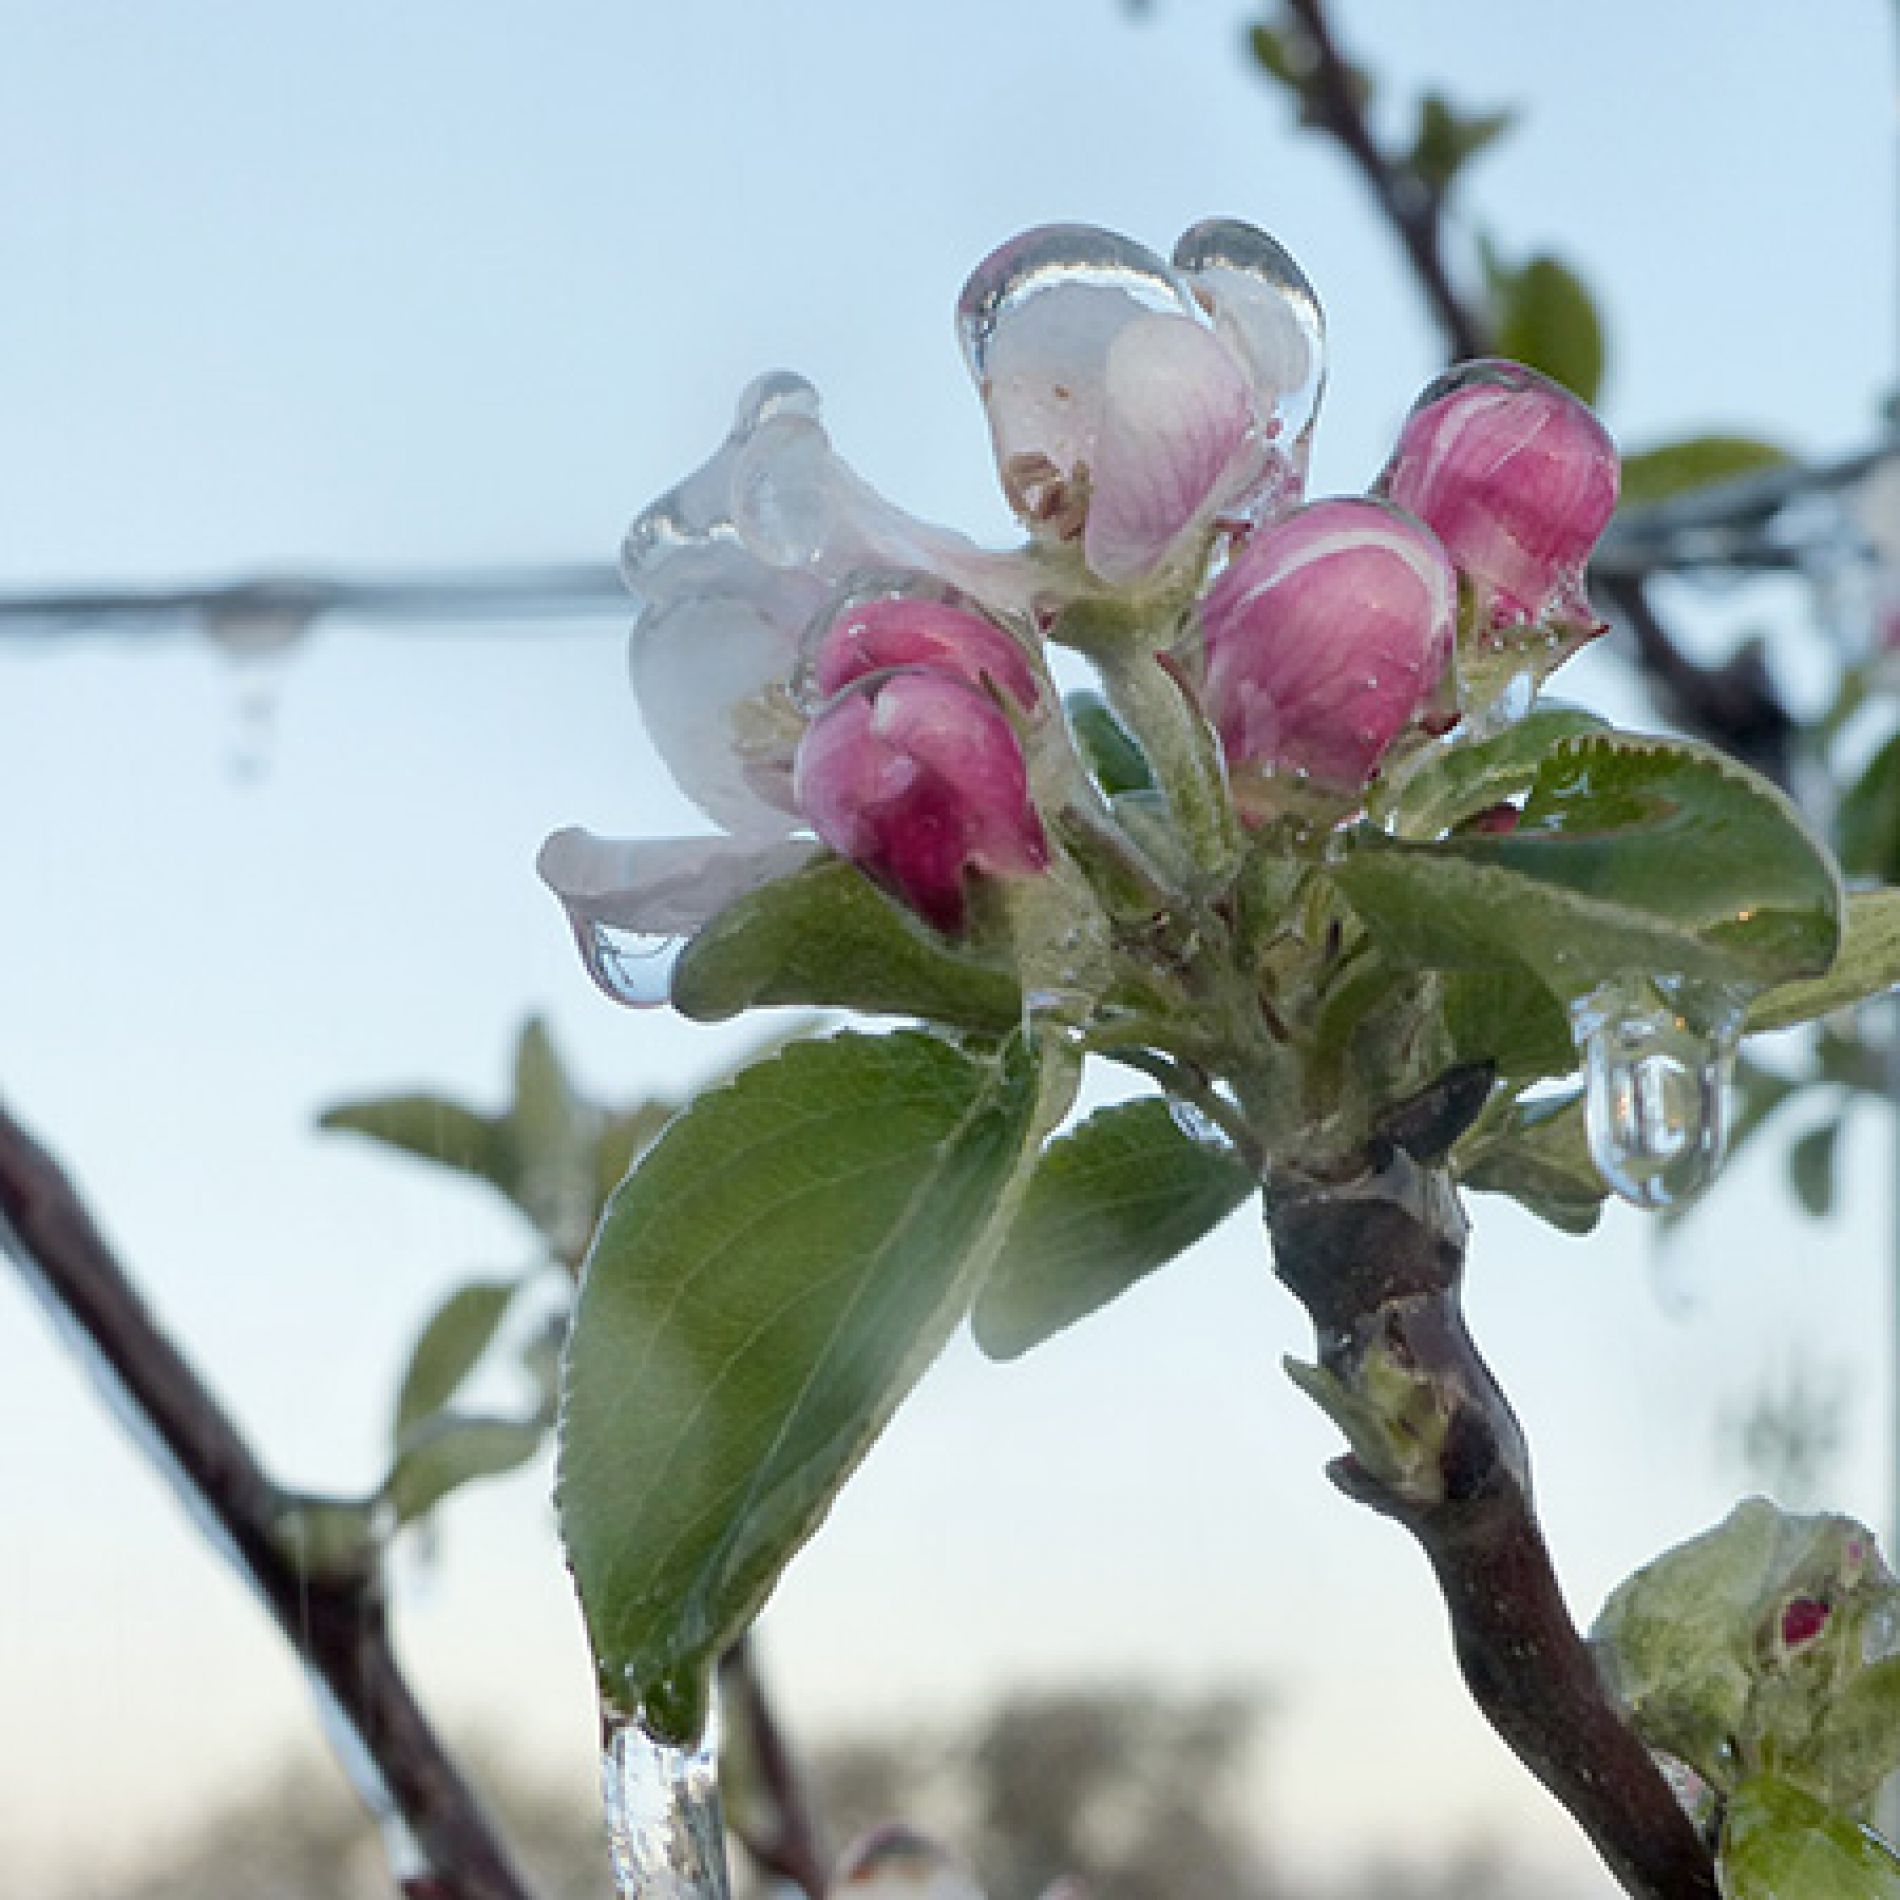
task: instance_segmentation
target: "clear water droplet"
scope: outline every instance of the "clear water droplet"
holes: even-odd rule
[[[1290,253],[1267,233],[1238,220],[1209,219],[1190,228],[1176,244],[1173,259],[1207,309],[1217,331],[1248,367],[1256,386],[1274,391],[1272,413],[1276,436],[1301,483],[1325,382],[1324,314],[1313,285]]]
[[[614,1001],[632,1007],[655,1007],[668,1003],[672,974],[685,940],[682,936],[644,933],[599,921],[570,904],[569,915],[584,964],[591,978]]]
[[[970,371],[980,387],[988,374],[992,342],[1003,320],[1043,293],[1064,286],[1086,286],[1106,292],[1118,292],[1149,309],[1171,314],[1188,314],[1192,307],[1184,284],[1163,260],[1144,246],[1103,228],[1077,224],[1056,224],[1029,230],[996,251],[971,275],[959,298],[956,317],[958,333]]]
[[[730,1893],[717,1771],[717,1747],[712,1728],[698,1744],[679,1745],[657,1741],[635,1722],[611,1727],[603,1753],[601,1786],[616,1888],[624,1900],[727,1900]]]
[[[1612,979],[1571,1007],[1573,1033],[1586,1063],[1586,1130],[1593,1161],[1609,1187],[1630,1204],[1651,1211],[1684,1207],[1708,1186],[1722,1158],[1726,1137],[1726,1094],[1743,1012],[1741,999],[1715,985],[1668,976]]]

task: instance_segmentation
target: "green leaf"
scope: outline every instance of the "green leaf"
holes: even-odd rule
[[[1778,985],[1756,999],[1749,1009],[1745,1027],[1751,1032],[1775,1030],[1810,1021],[1882,993],[1900,983],[1900,890],[1884,889],[1852,894],[1847,898],[1841,949],[1826,973],[1817,978]]]
[[[603,1207],[639,1157],[652,1144],[677,1112],[677,1103],[655,1100],[607,1117],[596,1148],[597,1207]]]
[[[1596,1227],[1608,1191],[1589,1154],[1583,1097],[1581,1093],[1515,1105],[1498,1121],[1479,1124],[1471,1141],[1454,1151],[1454,1167],[1463,1185],[1474,1190],[1509,1195],[1534,1214],[1566,1233],[1585,1234]]]
[[[1045,1149],[974,1311],[973,1330],[979,1346],[994,1359],[1013,1359],[1107,1303],[1201,1238],[1247,1198],[1258,1184],[1240,1157],[1193,1139],[1177,1126],[1166,1102],[1150,1098],[1103,1109]]]
[[[502,1126],[509,1157],[508,1193],[560,1258],[576,1260],[586,1245],[600,1208],[595,1151],[602,1116],[573,1090],[544,1022],[532,1017],[524,1024],[517,1044],[512,1107]]]
[[[1789,1178],[1799,1203],[1810,1216],[1823,1217],[1831,1213],[1835,1204],[1838,1145],[1843,1123],[1837,1116],[1808,1131],[1791,1144],[1788,1153]]]
[[[1461,835],[1431,843],[1403,841],[1362,826],[1333,875],[1391,958],[1440,968],[1525,966],[1563,1000],[1578,998],[1609,977],[1650,971],[1696,978],[1745,992],[1828,970],[1839,943],[1840,888],[1833,865],[1786,799],[1764,780],[1709,747],[1607,731],[1561,742],[1540,763],[1518,827],[1508,834]]]
[[[1866,1666],[1832,1697],[1817,1737],[1806,1752],[1802,1767],[1804,1777],[1845,1804],[1869,1799],[1886,1779],[1900,1769],[1900,1656],[1886,1656]]]
[[[1900,1900],[1900,1860],[1880,1837],[1786,1781],[1760,1774],[1741,1784],[1727,1807],[1720,1853],[1721,1889],[1727,1900]]]
[[[853,865],[828,859],[755,891],[720,913],[687,946],[673,972],[672,1001],[685,1015],[703,1021],[722,1021],[749,1007],[789,1003],[844,1008],[870,1013],[914,1016],[999,1032],[1012,1028],[1021,1014],[1018,987],[1010,971],[950,946],[877,890]]]
[[[445,1408],[492,1342],[518,1286],[516,1281],[474,1281],[457,1288],[439,1306],[418,1337],[397,1398],[394,1432],[399,1441],[420,1421]]]
[[[1485,740],[1451,745],[1408,775],[1392,801],[1392,810],[1401,830],[1411,836],[1431,836],[1529,790],[1545,758],[1561,742],[1608,729],[1600,717],[1581,709],[1547,701]]]
[[[919,1032],[797,1043],[698,1099],[674,1121],[612,1202],[589,1259],[570,1336],[561,1433],[560,1521],[608,1702],[678,1740],[699,1732],[715,1657],[748,1625],[794,1552],[813,1534],[845,1480],[961,1318],[990,1259],[1040,1116],[1035,1068],[1014,1039],[991,1061]]]
[[[1588,289],[1574,272],[1552,256],[1537,256],[1521,267],[1499,269],[1494,279],[1494,352],[1543,372],[1588,403],[1596,401],[1604,371],[1605,347],[1600,319]]]
[[[1264,73],[1297,94],[1303,94],[1310,70],[1310,58],[1304,57],[1306,49],[1288,33],[1263,22],[1254,24],[1249,30],[1249,46],[1255,62]]]
[[[433,1095],[418,1093],[339,1104],[324,1111],[318,1118],[319,1128],[357,1133],[401,1151],[477,1177],[504,1189],[509,1167],[505,1142],[495,1121],[458,1104]]]
[[[1567,1014],[1544,983],[1524,967],[1451,970],[1442,979],[1443,1009],[1455,1059],[1460,1064],[1489,1061],[1504,1080],[1519,1082],[1568,1075],[1578,1067],[1579,1059]]]
[[[1064,705],[1072,733],[1091,773],[1109,796],[1154,790],[1153,776],[1145,755],[1100,692],[1076,691],[1065,695]]]
[[[1900,732],[1883,743],[1857,781],[1843,795],[1835,816],[1835,840],[1843,870],[1851,875],[1869,878],[1884,884],[1900,883]]]
[[[1438,93],[1428,92],[1420,101],[1417,133],[1409,162],[1412,170],[1436,193],[1443,196],[1468,161],[1505,134],[1514,124],[1516,115],[1509,109],[1473,115],[1460,114]]]
[[[1627,509],[1663,501],[1684,492],[1787,464],[1792,458],[1784,449],[1758,438],[1736,434],[1707,434],[1674,441],[1621,458],[1621,505]]]
[[[402,1525],[426,1515],[450,1492],[470,1482],[512,1471],[535,1457],[547,1435],[547,1425],[540,1419],[521,1420],[440,1412],[423,1421],[405,1440],[384,1484],[383,1496]]]

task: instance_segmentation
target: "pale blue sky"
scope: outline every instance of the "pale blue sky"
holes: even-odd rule
[[[777,363],[814,377],[843,452],[908,505],[981,534],[1006,531],[948,316],[965,271],[1012,230],[1059,216],[1109,223],[1160,247],[1205,214],[1248,216],[1287,240],[1322,290],[1335,339],[1317,485],[1362,485],[1435,353],[1411,291],[1354,180],[1242,66],[1242,7],[1173,0],[1137,24],[1109,0],[502,5],[497,0],[133,5],[0,6],[0,585],[219,577],[266,570],[608,558],[633,510],[708,451],[742,382]],[[515,1022],[538,1007],[602,1095],[685,1085],[744,1039],[613,1010],[588,987],[529,865],[547,829],[667,830],[691,817],[644,751],[615,629],[420,635],[329,626],[287,671],[267,774],[233,775],[236,687],[219,657],[193,642],[0,652],[0,1090],[70,1158],[147,1287],[285,1476],[319,1486],[369,1480],[407,1330],[454,1277],[518,1259],[522,1237],[474,1194],[310,1133],[312,1112],[334,1097],[424,1082],[495,1100]],[[819,1726],[966,1706],[1003,1681],[1095,1672],[1259,1679],[1285,1698],[1263,1788],[1274,1830],[1310,1861],[1400,1834],[1516,1829],[1561,1867],[1590,1865],[1461,1703],[1423,1569],[1395,1533],[1334,1499],[1318,1473],[1332,1436],[1276,1371],[1302,1330],[1243,1225],[1175,1273],[1028,1364],[999,1373],[959,1348],[900,1422],[787,1586],[770,1635],[794,1717]],[[1589,268],[1615,324],[1607,418],[1630,443],[1701,424],[1749,424],[1814,449],[1860,440],[1893,376],[1894,220],[1889,9],[1729,0],[1533,9],[1506,0],[1358,1],[1346,25],[1395,74],[1530,108],[1527,126],[1482,173],[1469,205],[1510,245],[1552,240]],[[0,1281],[0,1856],[95,1866],[129,1859],[308,1724],[263,1626],[118,1440],[10,1284]],[[1477,1320],[1533,1430],[1550,1527],[1581,1611],[1637,1560],[1720,1512],[1736,1484],[1714,1452],[1715,1416],[1791,1339],[1855,1388],[1841,1503],[1882,1510],[1884,1147],[1866,1129],[1856,1219],[1815,1230],[1782,1208],[1772,1167],[1728,1184],[1658,1273],[1634,1217],[1581,1246],[1487,1210],[1474,1260]],[[450,1514],[444,1570],[404,1615],[419,1667],[452,1709],[585,1776],[587,1667],[535,1484],[523,1479]]]

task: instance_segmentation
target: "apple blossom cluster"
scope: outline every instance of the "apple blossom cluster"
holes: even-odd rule
[[[1340,822],[1362,810],[1371,787],[1434,735],[1493,716],[1500,666],[1539,675],[1597,629],[1581,593],[1582,566],[1616,503],[1616,455],[1584,405],[1532,371],[1499,361],[1465,364],[1425,390],[1371,496],[1306,499],[1307,452],[1323,380],[1320,306],[1303,274],[1276,241],[1245,224],[1216,219],[1185,233],[1169,261],[1102,229],[1052,225],[1015,238],[977,268],[958,305],[963,348],[984,404],[1003,492],[1028,532],[1023,547],[994,552],[907,515],[858,478],[832,450],[812,387],[784,372],[753,384],[721,449],[632,524],[622,565],[636,603],[632,679],[651,737],[679,783],[721,830],[704,838],[619,844],[564,830],[543,849],[542,869],[586,946],[601,930],[676,937],[825,849],[851,861],[933,929],[953,936],[1070,851],[1114,821],[1082,766],[1051,668],[1052,646],[1092,661],[1179,830],[1243,832],[1291,809]],[[1220,847],[1189,838],[1180,856],[1205,874]]]

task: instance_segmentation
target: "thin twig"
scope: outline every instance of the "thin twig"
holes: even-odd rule
[[[771,1806],[772,1827],[764,1830],[742,1815],[731,1819],[732,1832],[762,1871],[798,1888],[812,1900],[820,1900],[828,1884],[829,1863],[809,1786],[772,1705],[758,1663],[751,1634],[742,1637],[722,1658],[721,1673],[726,1717],[744,1736],[746,1753]]]
[[[1299,21],[1315,63],[1304,93],[1310,116],[1350,155],[1403,247],[1452,360],[1483,356],[1489,347],[1488,326],[1456,289],[1444,254],[1443,199],[1412,172],[1393,161],[1378,142],[1365,115],[1355,68],[1339,47],[1323,0],[1287,0],[1288,11]]]
[[[280,1536],[284,1499],[204,1382],[159,1326],[106,1243],[57,1160],[0,1108],[0,1242],[61,1328],[84,1350],[111,1403],[176,1486],[215,1544],[253,1588],[310,1674],[320,1699],[333,1705],[366,1759],[345,1764],[385,1825],[396,1883],[409,1900],[530,1900],[530,1893],[466,1782],[438,1739],[400,1672],[391,1644],[378,1564],[372,1556],[334,1571],[313,1572],[296,1562]]]
[[[1325,0],[1285,0],[1305,37],[1313,64],[1302,90],[1309,120],[1341,147],[1358,169],[1402,247],[1452,362],[1487,353],[1490,325],[1454,283],[1445,253],[1443,196],[1380,144],[1367,117],[1355,65],[1341,47]],[[1779,781],[1787,783],[1792,720],[1758,653],[1746,649],[1728,662],[1708,667],[1686,656],[1661,622],[1641,577],[1619,577],[1605,588],[1606,602],[1630,635],[1634,662],[1655,690],[1666,712],[1692,734],[1715,743]]]
[[[1717,1887],[1710,1853],[1642,1743],[1611,1704],[1569,1615],[1533,1507],[1527,1451],[1517,1419],[1467,1331],[1460,1300],[1465,1220],[1447,1178],[1400,1150],[1380,1170],[1340,1187],[1287,1176],[1267,1183],[1276,1272],[1308,1309],[1318,1333],[1321,1374],[1301,1378],[1349,1431],[1355,1451],[1330,1469],[1344,1492],[1409,1529],[1433,1565],[1448,1612],[1459,1664],[1473,1698],[1503,1739],[1581,1826],[1626,1891],[1640,1900],[1715,1900]]]

